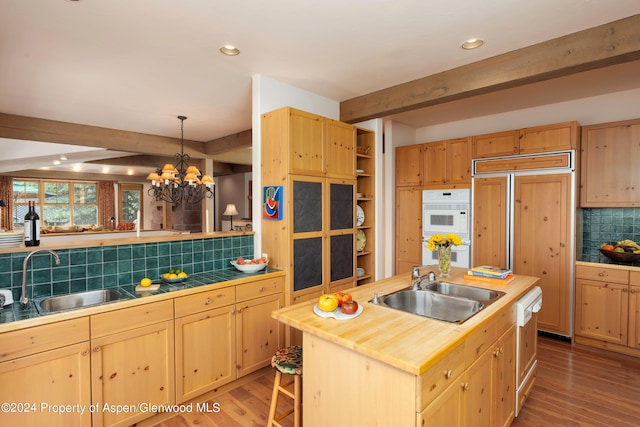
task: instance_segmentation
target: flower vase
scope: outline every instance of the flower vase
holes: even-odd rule
[[[440,277],[449,277],[451,262],[451,256],[452,246],[437,246],[438,256],[438,264],[440,272]]]

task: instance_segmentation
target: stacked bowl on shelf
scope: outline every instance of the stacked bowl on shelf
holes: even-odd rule
[[[21,232],[11,231],[5,232],[0,232],[0,248],[9,247],[14,247],[19,246],[23,243],[24,237],[24,233],[20,231]]]

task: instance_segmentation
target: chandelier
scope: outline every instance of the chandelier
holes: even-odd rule
[[[181,152],[175,154],[176,162],[175,166],[169,163],[166,164],[155,172],[150,173],[146,178],[151,181],[151,187],[148,192],[149,195],[154,197],[156,201],[163,201],[176,204],[183,202],[190,203],[197,203],[201,201],[205,198],[213,198],[214,194],[213,190],[214,182],[211,176],[201,174],[197,167],[187,164],[190,160],[190,156],[184,152],[184,122],[187,118],[185,115],[176,117],[181,121]]]

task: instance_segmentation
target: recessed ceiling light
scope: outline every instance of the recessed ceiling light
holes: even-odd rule
[[[59,159],[62,161],[65,161],[69,159],[65,156],[65,155],[61,155]]]
[[[467,40],[462,43],[461,48],[467,50],[475,49],[483,45],[484,44],[484,40],[475,38],[472,38]]]
[[[240,53],[239,49],[232,45],[225,45],[221,47],[220,48],[220,52],[228,56],[235,56],[239,54]]]

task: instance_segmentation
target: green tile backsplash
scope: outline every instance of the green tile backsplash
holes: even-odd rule
[[[56,265],[51,255],[46,252],[38,253],[31,258],[27,272],[27,297],[32,298],[133,284],[145,277],[156,279],[170,268],[178,268],[190,274],[230,268],[229,262],[241,256],[252,258],[254,251],[254,235],[247,235],[164,242],[99,247],[79,248],[56,250],[61,264]],[[0,254],[0,289],[11,289],[15,300],[19,299],[21,294],[23,261],[28,252]]]
[[[629,239],[640,242],[640,209],[634,208],[582,208],[583,226],[582,237],[583,243],[582,250],[579,259],[583,261],[605,263],[616,263],[601,254],[598,249],[602,243],[620,241],[625,239]],[[640,262],[635,262],[630,265],[640,266]]]

